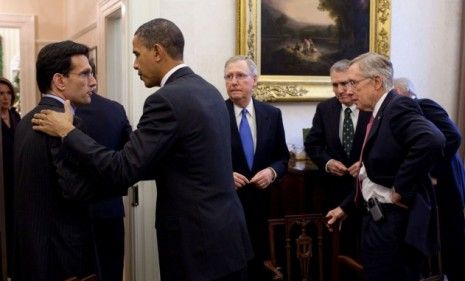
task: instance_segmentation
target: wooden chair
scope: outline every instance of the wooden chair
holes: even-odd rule
[[[269,234],[271,261],[266,267],[270,269],[273,273],[273,280],[300,280],[304,281],[311,280],[327,280],[338,281],[338,260],[337,256],[338,238],[338,232],[328,234],[326,226],[326,220],[322,214],[304,214],[302,215],[290,215],[283,218],[269,220]],[[329,246],[333,244],[331,257],[324,256],[324,248]],[[324,241],[329,239],[333,241]],[[328,274],[332,276],[324,276]]]
[[[339,254],[339,231],[329,232],[326,227],[326,218],[321,214],[303,214],[301,215],[292,215],[279,219],[269,219],[269,236],[271,261],[265,261],[265,267],[269,269],[273,275],[273,280],[324,280],[339,281],[339,276],[340,268],[345,267],[356,273],[357,280],[363,280],[362,272],[363,268],[361,264],[351,257]],[[325,251],[325,247],[329,247],[330,251]]]

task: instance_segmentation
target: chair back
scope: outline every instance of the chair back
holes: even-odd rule
[[[325,217],[321,214],[303,214],[301,215],[290,215],[283,218],[269,220],[269,236],[271,260],[272,265],[268,267],[275,273],[273,279],[278,280],[282,279],[290,281],[297,280],[307,281],[310,280],[317,280],[321,281],[326,280],[338,281],[337,251],[338,253],[338,232],[331,233],[327,230]],[[330,251],[326,250],[328,246],[332,249]],[[331,255],[327,256],[328,251]],[[278,275],[276,272],[282,272]]]

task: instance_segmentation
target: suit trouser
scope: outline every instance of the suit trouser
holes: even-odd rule
[[[361,245],[362,253],[362,259],[366,281],[390,281],[394,280],[399,281],[417,281],[420,279],[421,265],[424,258],[418,251],[404,242],[408,217],[408,210],[404,209],[392,204],[382,204],[382,209],[384,217],[381,221],[375,222],[369,213],[365,212],[362,219],[362,229],[361,233],[362,239]]]
[[[112,218],[108,219],[97,219],[93,221],[94,240],[97,259],[98,275],[100,281],[114,281],[123,280],[124,252],[124,223],[123,218]]]

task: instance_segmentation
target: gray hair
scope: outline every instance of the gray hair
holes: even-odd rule
[[[413,83],[407,78],[403,77],[395,79],[394,80],[394,86],[398,91],[401,95],[413,98],[417,97],[416,96]]]
[[[164,47],[171,58],[179,60],[183,60],[184,39],[181,30],[172,22],[166,19],[161,18],[157,18],[147,22],[142,25],[136,30],[135,34],[141,41],[145,48],[152,48],[155,44],[159,44]]]
[[[229,64],[234,63],[240,61],[245,61],[248,67],[250,74],[256,77],[257,75],[257,67],[255,63],[249,56],[237,55],[228,59],[225,63],[225,69]]]
[[[330,70],[330,74],[334,72],[343,72],[347,71],[350,65],[350,61],[347,59],[343,59],[336,62],[331,66]]]
[[[351,61],[350,66],[358,62],[360,70],[365,77],[373,77],[378,76],[382,79],[384,90],[387,91],[393,87],[393,75],[394,73],[392,63],[384,56],[372,52],[368,52],[358,56]]]

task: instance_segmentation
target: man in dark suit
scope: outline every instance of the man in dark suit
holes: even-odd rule
[[[38,105],[22,119],[17,128],[14,145],[15,177],[14,203],[15,209],[15,246],[13,280],[62,280],[73,276],[82,277],[94,272],[94,256],[89,215],[88,214],[88,204],[82,201],[89,199],[82,195],[80,185],[85,183],[85,175],[91,175],[77,162],[69,158],[65,151],[60,150],[61,139],[31,130],[31,120],[34,114],[44,109],[63,111],[64,100],[70,100],[74,106],[90,102],[92,91],[96,84],[87,56],[89,50],[86,46],[70,41],[65,41],[47,45],[39,52],[36,65],[37,82],[43,97]],[[67,167],[74,172],[69,173]],[[75,175],[75,179],[67,177]]]
[[[350,92],[354,94],[354,102],[360,110],[373,111],[373,121],[367,125],[368,135],[362,153],[362,164],[358,178],[360,184],[355,192],[339,207],[328,212],[328,223],[331,227],[338,219],[342,219],[348,211],[358,203],[367,207],[362,219],[362,258],[366,280],[419,280],[423,256],[430,254],[436,249],[434,206],[431,181],[428,175],[434,163],[441,154],[445,139],[441,132],[430,122],[424,118],[418,105],[411,99],[397,95],[392,89],[393,68],[391,62],[381,55],[370,53],[366,53],[352,60],[349,69]]]
[[[124,252],[124,207],[121,197],[107,199],[90,205],[90,213],[92,221],[92,232],[95,245],[99,281],[115,281],[123,279]],[[80,118],[86,126],[88,135],[100,144],[115,150],[121,149],[128,140],[132,130],[123,107],[121,104],[94,93],[89,105],[79,107],[76,111],[76,116]]]
[[[324,212],[334,208],[355,189],[355,176],[359,169],[360,154],[367,123],[372,113],[358,110],[353,101],[353,95],[349,94],[348,85],[348,76],[349,60],[342,60],[335,63],[330,70],[330,77],[335,97],[329,99],[318,104],[313,120],[313,124],[304,142],[306,153],[314,163],[318,166],[325,190],[325,200],[323,204]],[[357,255],[359,243],[360,215],[352,215],[341,229],[341,252],[353,257]]]
[[[465,208],[465,173],[462,161],[456,152],[460,146],[461,140],[461,136],[455,124],[449,117],[446,111],[438,104],[432,100],[423,98],[419,100],[413,90],[412,82],[405,78],[399,78],[394,80],[394,87],[398,94],[412,98],[418,103],[425,117],[429,120],[443,133],[446,138],[446,143],[443,157],[435,163],[431,172],[438,203],[440,228],[441,250],[444,268],[444,272],[447,276],[448,280],[453,281],[465,280],[465,216],[464,212]]]
[[[247,56],[234,56],[225,63],[224,77],[229,98],[226,102],[230,117],[233,175],[236,189],[244,209],[248,229],[254,251],[256,257],[248,264],[249,280],[265,280],[267,275],[264,264],[269,259],[268,224],[270,205],[270,184],[283,176],[287,169],[289,154],[286,143],[281,113],[279,109],[265,103],[256,100],[252,98],[253,89],[257,83],[256,64]],[[241,125],[244,126],[244,121],[248,124],[250,135],[250,151],[247,151]]]
[[[134,66],[146,87],[162,86],[159,90],[146,99],[143,114],[137,127],[122,150],[116,152],[102,147],[70,123],[70,115],[67,110],[65,114],[48,110],[36,115],[33,128],[63,137],[63,149],[92,166],[107,179],[108,184],[122,183],[128,187],[139,180],[155,179],[157,184],[156,224],[161,280],[246,280],[246,264],[252,254],[243,211],[233,185],[229,118],[223,98],[216,88],[194,73],[183,62],[184,39],[182,33],[175,24],[165,19],[154,19],[138,27],[133,40]]]

